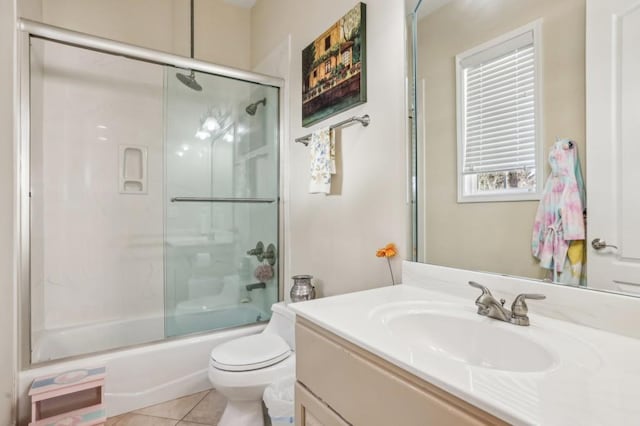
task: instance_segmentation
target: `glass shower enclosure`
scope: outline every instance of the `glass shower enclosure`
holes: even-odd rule
[[[22,243],[28,247],[27,265],[31,364],[269,320],[271,304],[278,300],[279,276],[279,188],[280,80],[68,32],[43,26],[30,30],[28,74],[28,143],[23,146],[23,209],[28,215],[28,229],[23,231]],[[176,75],[192,73],[201,90],[185,85]]]
[[[168,336],[208,330],[215,324],[217,328],[231,327],[269,319],[270,305],[277,299],[277,278],[274,267],[277,256],[278,222],[278,92],[277,88],[196,72],[194,77],[206,93],[215,93],[215,101],[192,90],[168,72],[166,82],[165,207],[165,329]],[[271,245],[273,251],[269,256],[266,249]],[[256,248],[261,242],[262,250]]]

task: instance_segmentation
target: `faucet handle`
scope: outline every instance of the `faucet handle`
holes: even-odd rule
[[[478,313],[484,315],[485,315],[488,309],[489,303],[488,304],[489,299],[493,299],[493,296],[488,288],[474,281],[469,281],[468,284],[473,287],[480,289],[483,293],[476,299],[475,303],[478,308]]]
[[[469,281],[468,284],[473,287],[480,289],[482,291],[482,295],[480,296],[487,295],[491,295],[491,294],[490,290],[486,287],[474,281]]]
[[[264,250],[264,245],[260,240],[256,245],[256,247],[247,251],[246,254],[250,256],[255,256],[257,257],[259,262],[262,262],[263,258]]]
[[[512,322],[518,325],[529,325],[528,311],[528,307],[525,301],[526,299],[537,300],[541,300],[546,299],[546,296],[541,294],[519,294],[515,299],[513,303],[511,308],[512,314]]]

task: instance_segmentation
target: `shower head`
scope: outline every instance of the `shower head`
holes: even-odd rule
[[[197,91],[202,91],[202,86],[197,82],[195,78],[195,74],[192,69],[189,75],[179,73],[175,73],[178,80],[191,89]],[[190,55],[191,59],[194,59],[194,0],[190,0]]]
[[[249,115],[254,116],[256,112],[259,105],[260,104],[262,104],[266,106],[266,98],[263,98],[263,99],[251,104],[247,106],[245,110]]]
[[[192,72],[188,75],[179,73],[176,73],[176,78],[177,76],[178,80],[191,89],[197,91],[202,91],[202,87],[196,80],[194,71],[190,71]]]

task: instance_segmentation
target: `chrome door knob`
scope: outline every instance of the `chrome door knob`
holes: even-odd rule
[[[618,249],[618,247],[614,245],[610,245],[606,243],[606,241],[599,238],[596,238],[592,240],[591,245],[595,250],[601,250],[608,247],[616,249]]]

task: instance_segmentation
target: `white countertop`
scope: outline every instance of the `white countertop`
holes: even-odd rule
[[[411,302],[448,302],[468,306],[470,311],[475,312],[474,299],[468,300],[448,294],[407,285],[398,285],[288,305],[295,313],[468,402],[510,423],[517,424],[563,425],[621,425],[640,424],[640,341],[635,339],[558,320],[536,315],[534,301],[530,305],[531,326],[522,327],[483,317],[489,327],[504,328],[534,340],[544,337],[545,343],[557,358],[557,362],[548,370],[533,372],[511,372],[470,365],[439,354],[417,356],[409,347],[396,340],[372,314],[378,307]],[[510,351],[506,344],[503,350]]]

